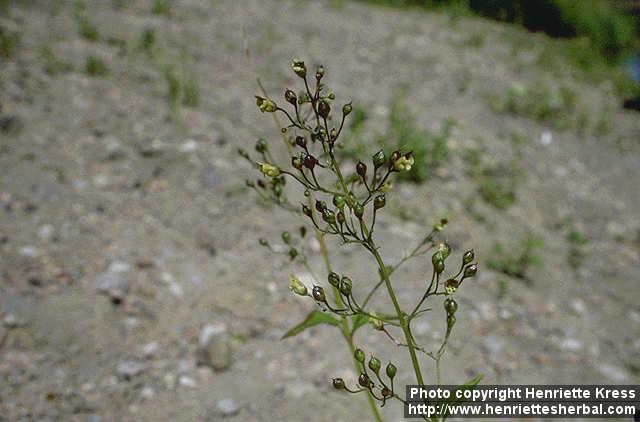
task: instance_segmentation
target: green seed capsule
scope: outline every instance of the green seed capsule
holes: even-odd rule
[[[441,274],[444,270],[445,269],[445,265],[443,260],[438,260],[433,263],[434,269],[434,270],[437,274]]]
[[[343,208],[345,204],[345,200],[343,196],[339,195],[335,195],[333,198],[333,203],[337,208],[341,209]]]
[[[257,152],[262,153],[267,151],[268,147],[267,141],[263,138],[260,138],[256,143],[255,148]]]
[[[463,265],[466,265],[472,262],[474,258],[474,251],[472,250],[468,250],[470,251],[466,251],[463,256]]]
[[[326,298],[325,295],[324,290],[322,287],[318,286],[314,286],[312,289],[312,295],[315,300],[321,302],[326,302]]]
[[[374,329],[380,331],[384,328],[384,324],[383,321],[378,318],[371,316],[369,317],[369,321]]]
[[[340,285],[340,291],[343,295],[348,296],[351,294],[352,290],[352,281],[349,277],[343,276]]]
[[[358,362],[363,363],[364,363],[365,359],[365,353],[360,349],[356,349],[354,353],[354,357]]]
[[[345,387],[345,383],[343,379],[341,378],[335,378],[332,380],[332,384],[335,389],[340,390],[344,389]]]
[[[312,213],[311,209],[307,206],[303,204],[302,206],[302,210],[305,215],[309,217],[312,217]]]
[[[340,279],[338,274],[334,272],[330,272],[328,276],[328,282],[333,286],[337,288],[338,288],[340,283]]]
[[[369,361],[368,366],[374,373],[378,374],[381,367],[381,363],[380,360],[373,356],[372,356]]]
[[[362,387],[369,388],[371,384],[371,381],[367,374],[363,373],[361,373],[358,379],[358,382]]]
[[[397,372],[397,370],[396,366],[391,363],[388,363],[387,367],[386,365],[386,373],[389,378],[392,379],[394,378]]]
[[[346,116],[350,114],[352,110],[352,107],[351,102],[344,105],[343,106],[342,111],[344,116]]]
[[[379,209],[383,208],[386,204],[386,198],[385,194],[381,194],[377,196],[376,196],[374,200],[374,209],[378,210]]]
[[[455,300],[451,298],[447,298],[444,302],[444,307],[446,311],[447,315],[454,315],[458,308],[458,304]]]
[[[329,224],[335,224],[336,219],[335,218],[335,213],[332,211],[326,208],[322,211],[323,220]]]
[[[469,278],[475,276],[475,275],[477,272],[477,264],[470,264],[465,267],[463,275],[463,278]]]
[[[372,157],[372,160],[375,168],[378,168],[385,164],[387,161],[386,157],[383,150],[379,150],[379,151],[375,153]]]
[[[362,204],[358,203],[354,205],[354,213],[358,218],[362,218],[364,213],[364,207]]]

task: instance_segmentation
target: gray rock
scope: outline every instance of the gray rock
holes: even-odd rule
[[[113,302],[120,302],[125,298],[129,289],[129,281],[122,274],[110,272],[106,272],[98,275],[94,281],[94,286],[98,292],[106,295],[110,297]]]
[[[231,364],[231,351],[230,340],[227,331],[226,326],[222,324],[210,324],[203,327],[200,334],[198,347],[196,353],[196,359],[198,364],[208,366],[217,371],[222,371],[228,369]]]
[[[144,369],[144,365],[140,362],[135,360],[128,360],[123,362],[122,362],[117,366],[116,370],[118,375],[125,380],[129,380],[134,377],[142,373]]]
[[[230,398],[225,398],[217,402],[217,408],[222,416],[226,417],[234,415],[238,413],[240,409],[237,403],[234,399]]]

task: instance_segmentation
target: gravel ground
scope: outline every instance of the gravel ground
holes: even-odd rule
[[[0,61],[0,318],[0,421],[39,420],[83,421],[228,420],[344,421],[368,419],[365,400],[333,392],[328,381],[337,374],[353,380],[349,358],[336,330],[319,327],[282,342],[280,336],[314,307],[290,294],[287,274],[307,272],[257,245],[262,236],[278,246],[281,230],[299,227],[290,216],[259,202],[243,183],[252,170],[235,152],[239,146],[251,148],[258,136],[277,138],[271,119],[255,110],[256,76],[271,94],[297,82],[286,64],[295,55],[326,66],[328,81],[341,102],[348,97],[370,111],[364,137],[385,129],[392,100],[402,94],[419,127],[437,131],[446,117],[458,122],[447,140],[449,159],[426,184],[397,184],[378,232],[383,256],[391,262],[410,250],[417,236],[445,214],[452,223],[445,234],[457,254],[472,246],[482,267],[478,278],[459,292],[458,323],[442,366],[445,381],[456,384],[482,372],[485,383],[640,383],[640,194],[640,120],[637,113],[621,110],[612,82],[589,83],[568,67],[538,60],[547,38],[483,20],[330,1],[186,1],[158,11],[163,2],[13,2],[0,20],[5,32],[20,38],[13,55]],[[496,110],[491,97],[521,87],[566,86],[576,92],[575,124],[568,127]],[[464,154],[468,148],[482,148],[486,160],[501,166],[516,159],[520,169],[514,204],[501,211],[481,199]],[[521,278],[489,268],[495,244],[516,245],[529,234],[541,240],[538,265],[529,265]],[[357,345],[375,345],[379,355],[399,363],[399,383],[412,381],[406,354],[366,327],[356,337]],[[372,262],[360,251],[331,244],[336,266],[361,281],[372,277]],[[196,107],[170,102],[166,75],[169,68],[183,81],[197,80],[200,97]],[[401,302],[409,301],[422,284],[430,263],[418,260],[397,274]],[[436,345],[444,332],[437,314],[414,326],[419,341]],[[311,267],[322,276],[322,262],[315,243],[308,241]],[[387,420],[401,420],[401,408],[393,405],[382,409]],[[141,40],[145,30],[154,30],[155,44],[146,51]],[[90,56],[103,61],[106,72],[86,64]],[[571,230],[584,234],[585,241],[569,240]],[[435,373],[424,359],[429,381]],[[514,149],[513,133],[523,140]]]

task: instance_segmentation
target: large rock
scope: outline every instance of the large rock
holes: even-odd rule
[[[230,341],[225,324],[208,324],[202,328],[199,338],[198,348],[196,354],[197,364],[208,366],[217,371],[222,371],[228,369],[231,364],[231,350]]]

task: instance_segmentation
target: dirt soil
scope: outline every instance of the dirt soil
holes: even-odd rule
[[[298,82],[288,66],[291,57],[303,57],[310,66],[322,62],[338,102],[349,98],[369,111],[368,135],[385,130],[392,100],[402,94],[419,127],[436,131],[446,117],[458,122],[448,140],[449,160],[424,184],[398,184],[390,195],[377,234],[384,259],[398,261],[443,214],[451,221],[444,235],[454,248],[454,259],[473,246],[480,264],[480,275],[458,292],[457,325],[442,367],[446,383],[460,383],[481,372],[484,384],[640,383],[640,117],[622,109],[611,82],[590,83],[566,66],[550,70],[535,60],[546,37],[488,21],[336,1],[184,0],[165,11],[161,2],[11,2],[0,26],[20,39],[11,57],[0,59],[0,206],[0,421],[215,421],[345,421],[370,419],[365,399],[334,392],[328,381],[336,375],[355,380],[345,344],[335,329],[319,326],[284,342],[279,337],[315,307],[313,303],[293,296],[287,286],[290,271],[309,281],[309,272],[257,244],[262,236],[282,251],[281,230],[295,231],[301,225],[288,214],[261,202],[243,183],[256,172],[235,152],[239,146],[249,149],[260,135],[277,142],[279,135],[270,118],[255,109],[256,76],[274,97]],[[563,129],[527,116],[496,112],[490,95],[506,92],[515,85],[565,84],[578,93],[576,106],[592,123],[604,118],[608,130],[581,130],[583,123]],[[512,134],[519,134],[517,201],[503,211],[480,199],[477,181],[469,175],[465,150],[482,147],[485,159],[502,165],[513,157]],[[497,242],[514,251],[527,235],[543,241],[521,278],[488,267]],[[377,278],[373,261],[363,252],[331,243],[335,268],[352,276],[357,293]],[[397,385],[413,381],[406,350],[398,348],[368,326],[357,334],[356,343],[399,366]],[[413,300],[431,269],[425,257],[398,271],[395,282],[403,304]],[[167,68],[183,79],[196,78],[200,101],[193,107],[169,101]],[[414,326],[417,340],[433,348],[443,336],[444,322],[439,301],[430,315]],[[308,236],[304,244],[318,278],[325,278],[318,246]],[[393,404],[382,409],[386,420],[402,420],[401,408]],[[106,72],[84,69],[90,55],[106,63]],[[155,44],[146,50],[140,38],[149,29],[154,30]],[[216,336],[216,346],[201,356],[207,333]],[[429,383],[436,376],[428,358],[423,359]],[[83,22],[96,27],[97,37],[80,30]],[[585,241],[571,241],[570,230],[584,233]],[[381,294],[375,304],[386,310],[390,305]]]

